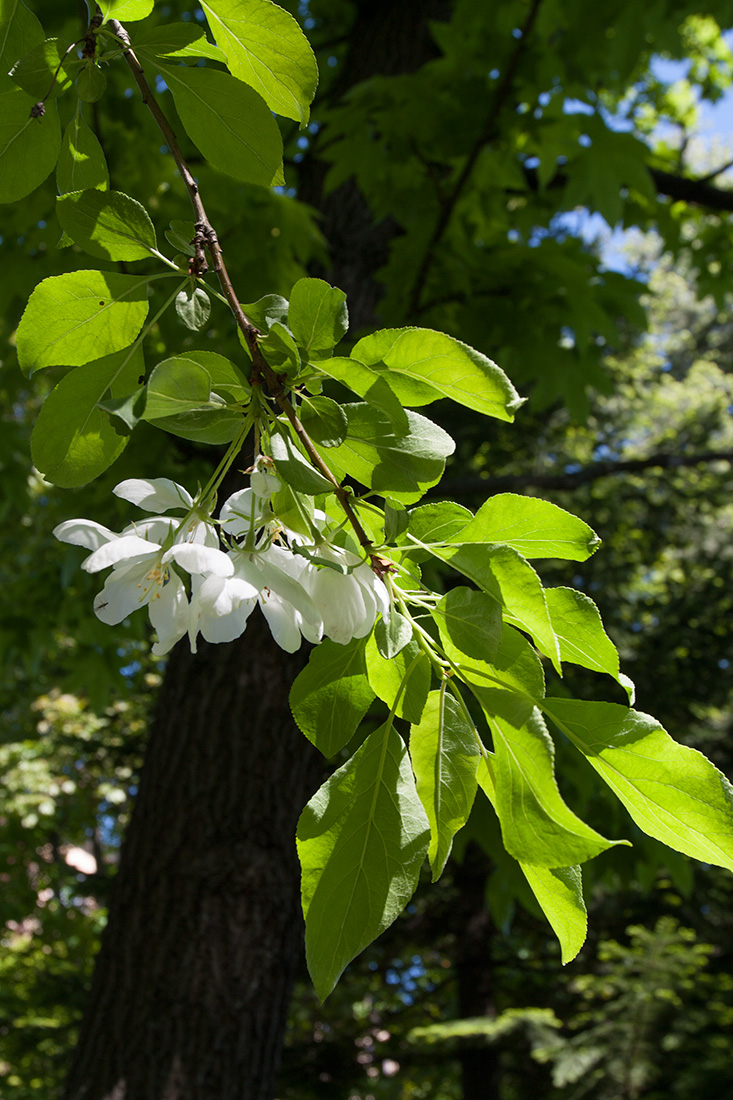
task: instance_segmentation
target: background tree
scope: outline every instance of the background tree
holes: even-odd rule
[[[468,4],[425,7],[314,3],[304,15],[323,73],[321,99],[308,134],[289,134],[289,195],[233,184],[202,163],[196,166],[212,220],[229,228],[222,241],[241,295],[254,300],[266,285],[285,292],[306,268],[326,275],[349,292],[354,334],[365,325],[413,322],[444,329],[490,352],[533,399],[527,425],[542,422],[562,399],[576,416],[588,413],[588,386],[608,387],[607,349],[621,347],[643,321],[637,281],[607,271],[562,215],[580,203],[614,221],[658,226],[667,245],[715,284],[708,266],[723,241],[723,218],[702,223],[696,209],[657,198],[658,190],[724,211],[731,202],[723,189],[687,179],[679,151],[649,138],[660,118],[690,129],[689,104],[654,77],[647,66],[653,50],[692,57],[691,84],[713,99],[728,82],[730,62],[713,19],[729,24],[729,5],[709,5],[703,15],[684,4],[665,4],[642,56],[638,51],[640,14],[625,2],[597,15],[547,1],[481,13]],[[157,1095],[178,1064],[184,1079],[195,1050],[180,1019],[198,1020],[199,1051],[213,1096],[268,1096],[296,952],[297,881],[290,840],[297,811],[318,782],[321,767],[292,729],[280,687],[246,730],[249,747],[271,766],[273,729],[283,757],[269,788],[257,772],[256,802],[241,799],[245,778],[232,760],[231,715],[246,710],[266,667],[281,685],[293,674],[253,631],[216,660],[223,676],[242,668],[234,696],[212,723],[211,656],[172,655],[130,838],[71,1089],[105,1097],[123,1079],[132,1095]],[[87,617],[88,595],[75,575],[61,609],[50,605],[59,555],[44,548],[58,494],[36,479],[29,482],[20,440],[34,403],[12,369],[12,353],[4,365],[8,415],[9,519],[39,532],[27,554],[44,568],[30,593],[13,542],[5,558],[14,605],[26,611],[5,626],[10,684],[8,723],[13,738],[30,733],[26,703],[59,683],[96,693],[97,722],[107,685],[136,686],[151,673],[134,624],[121,645]],[[111,96],[90,107],[88,116],[124,189],[145,198],[162,220],[187,217],[185,198],[169,162],[161,184],[157,136],[133,94],[124,101]],[[49,183],[14,218],[1,247],[21,244],[16,266],[3,265],[8,338],[43,261],[44,275],[78,266],[73,248],[49,255],[58,235]],[[166,447],[151,433],[130,469],[124,455],[111,475],[79,496],[79,508],[103,517],[111,483],[146,467],[195,478],[196,447]],[[155,1073],[142,1045],[99,1044],[94,1024],[113,987],[119,998],[108,1010],[121,1022],[131,1018],[155,1046]],[[497,470],[517,443],[461,418],[461,477],[472,452]],[[70,41],[81,32],[68,13],[40,3],[35,6],[46,25]],[[86,828],[117,838],[106,803],[91,803]],[[115,790],[118,769],[137,769],[136,745],[131,761],[105,760],[101,767]],[[253,810],[274,823],[264,843],[253,835]],[[200,708],[190,711],[181,683],[199,683]],[[173,337],[169,321],[161,321],[158,337],[161,358]],[[40,829],[56,828],[57,803],[39,815]],[[596,431],[590,429],[586,454],[604,455]],[[178,755],[180,772],[170,768],[188,730],[192,751]],[[208,336],[222,349],[230,337],[213,325]],[[62,820],[61,845],[82,836]],[[159,5],[152,19],[169,20],[176,5]],[[130,78],[110,68],[109,82],[123,84]],[[579,114],[565,110],[569,99],[586,105]],[[446,410],[445,425],[458,435],[456,419]],[[241,965],[231,966],[234,935]],[[188,1096],[185,1079],[169,1086]],[[615,129],[621,114],[633,130]]]

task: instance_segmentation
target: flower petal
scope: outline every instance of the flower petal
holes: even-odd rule
[[[293,606],[309,622],[316,628],[321,620],[321,613],[310,593],[297,578],[305,575],[307,570],[302,569],[299,561],[295,561],[295,556],[286,550],[274,553],[279,548],[273,547],[257,557],[263,580],[263,585]]]
[[[256,605],[257,588],[238,578],[223,578],[211,575],[201,581],[195,577],[193,581],[194,591],[190,607],[188,629],[192,652],[196,652],[196,636],[199,631],[208,642],[229,642],[242,634],[246,626],[247,619]]]
[[[132,523],[125,527],[122,533],[123,535],[132,534],[161,546],[164,542],[177,522],[174,517],[161,516],[146,518]]]
[[[296,652],[300,647],[302,639],[298,623],[297,613],[292,605],[279,598],[274,592],[270,592],[267,596],[264,592],[260,597],[260,604],[269,626],[273,638],[278,645],[287,652]]]
[[[231,495],[221,507],[219,518],[222,529],[236,536],[244,536],[248,534],[253,525],[257,526],[262,518],[262,505],[251,488],[245,488]]]
[[[160,546],[134,535],[124,535],[102,546],[82,562],[82,569],[88,572],[95,572],[110,566],[126,560],[139,561],[149,556],[160,552]]]
[[[121,498],[129,501],[146,511],[153,512],[164,512],[172,508],[188,510],[193,505],[193,500],[187,490],[170,479],[166,478],[156,479],[128,479],[118,484],[113,490],[114,494]]]
[[[103,588],[94,599],[94,611],[98,618],[108,625],[116,625],[142,606],[144,602],[143,587],[147,572],[147,563],[143,562],[121,567],[113,571],[107,579]]]
[[[281,489],[281,482],[275,475],[264,470],[256,470],[251,475],[250,479],[251,487],[256,497],[260,499],[266,500],[273,494],[277,492]]]
[[[116,540],[119,536],[106,527],[94,521],[82,519],[71,519],[58,524],[53,531],[53,535],[60,541],[75,545],[79,545],[93,551],[98,549],[110,541]]]
[[[352,574],[364,590],[370,594],[376,604],[377,611],[380,611],[384,620],[389,621],[391,606],[389,592],[385,584],[374,572],[368,564],[364,563],[355,569]]]
[[[188,624],[188,601],[183,583],[179,577],[171,570],[166,584],[158,588],[148,605],[150,620],[158,635],[158,641],[152,646],[152,652],[156,655],[162,655],[168,652],[186,632]]]
[[[377,614],[377,601],[370,586],[361,584],[353,574],[342,575],[322,566],[310,586],[313,599],[323,618],[325,634],[339,644],[346,644],[354,638],[364,637],[372,630]]]
[[[213,548],[219,548],[219,536],[213,524],[195,516],[190,518],[186,525],[181,527],[177,533],[175,539],[176,543],[190,543],[201,544]]]
[[[174,560],[188,572],[192,574],[205,574],[210,573],[222,577],[230,576],[234,570],[232,561],[223,551],[196,543],[185,543],[172,546],[163,556],[163,562]]]

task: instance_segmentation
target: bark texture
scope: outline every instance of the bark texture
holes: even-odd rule
[[[255,613],[242,640],[226,646],[204,646],[194,658],[181,643],[172,654],[161,692],[144,771],[110,904],[110,917],[97,963],[87,1014],[66,1090],[66,1100],[271,1100],[293,975],[302,952],[302,924],[294,833],[299,811],[323,778],[323,760],[294,727],[287,703],[288,689],[304,658],[283,653],[272,644],[263,618]]]

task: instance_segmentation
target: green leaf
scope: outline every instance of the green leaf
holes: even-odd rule
[[[392,544],[408,529],[409,517],[405,508],[397,502],[393,502],[385,499],[384,518],[385,541]]]
[[[57,199],[57,214],[62,228],[77,245],[93,256],[104,259],[120,261],[131,261],[150,258],[151,252],[157,245],[155,230],[149,217],[142,205],[124,193],[92,188],[63,195]]]
[[[340,405],[327,397],[310,397],[304,394],[299,412],[301,423],[312,440],[324,447],[335,447],[340,445],[346,437],[348,424],[346,415]]]
[[[427,544],[449,541],[462,531],[473,518],[473,513],[468,509],[453,502],[430,503],[409,511],[408,533],[416,539]]]
[[[432,613],[441,630],[462,653],[478,659],[490,662],[497,657],[502,637],[502,618],[500,605],[485,593],[460,586],[450,590],[439,602]]]
[[[47,366],[83,364],[102,355],[106,356],[124,348],[133,342],[140,331],[148,312],[147,279],[110,272],[88,270],[73,272],[45,279],[34,289],[21,319],[17,332],[17,352],[20,365],[27,374]]]
[[[140,388],[135,392],[121,397],[107,398],[98,402],[98,407],[118,419],[129,431],[133,430],[144,416],[147,393],[146,387],[140,383]]]
[[[587,938],[587,912],[583,897],[581,868],[577,865],[558,868],[547,868],[521,863],[521,868],[533,893],[555,933],[560,944],[562,965],[566,965],[577,956]]]
[[[280,490],[272,497],[272,504],[273,510],[284,526],[303,536],[311,543],[317,532],[314,520],[314,503],[313,498],[294,492],[286,482],[282,482]]]
[[[494,742],[494,775],[496,787],[496,805],[506,849],[514,858],[525,863],[551,868],[581,863],[605,851],[615,843],[607,840],[587,825],[571,811],[562,798],[557,786],[554,769],[554,746],[539,711],[534,707],[527,720],[518,727],[497,714],[487,714]]]
[[[190,254],[195,233],[195,227],[193,222],[183,220],[175,219],[170,222],[169,228],[165,232],[166,239],[171,246],[178,251],[186,255]]]
[[[282,140],[276,121],[260,96],[250,88],[225,72],[182,65],[174,67],[156,63],[157,67],[172,93],[182,123],[191,139],[214,168],[238,180],[270,186],[283,183],[282,166]]]
[[[333,492],[333,485],[301,454],[287,428],[273,432],[271,438],[271,456],[274,461],[278,475],[296,491],[312,495]]]
[[[262,332],[267,333],[271,325],[277,321],[287,324],[289,302],[278,294],[267,294],[254,303],[243,304],[242,309],[250,321]]]
[[[185,326],[194,331],[199,331],[205,328],[208,322],[211,309],[211,302],[205,290],[197,286],[188,286],[181,290],[177,296],[175,302],[176,311]]]
[[[68,43],[63,43],[53,37],[37,45],[28,53],[17,61],[10,72],[13,82],[22,89],[36,101],[44,99],[49,93],[56,98],[71,88],[77,71],[81,64],[74,49],[67,53]],[[54,79],[57,69],[58,73]]]
[[[243,427],[243,412],[227,407],[233,403],[246,405],[252,396],[248,381],[236,365],[217,353],[198,351],[190,351],[163,361],[154,370],[150,380],[156,397],[150,407],[155,416],[150,417],[146,408],[145,418],[153,420],[156,427],[182,438],[213,445],[231,442]]]
[[[367,365],[378,366],[387,371],[390,385],[405,405],[425,405],[443,396],[483,414],[511,422],[523,401],[504,372],[489,359],[474,349],[442,333],[426,329],[406,328],[380,331],[358,341],[351,353],[353,358]]]
[[[633,704],[633,683],[620,674],[618,651],[604,630],[600,614],[594,602],[583,593],[564,587],[545,589],[545,596],[553,628],[559,643],[561,660],[572,662],[597,672],[606,673],[619,682],[630,695],[629,703]]]
[[[508,546],[487,546],[480,544],[467,544],[456,551],[434,548],[432,552],[471,579],[503,606],[503,619],[527,631],[541,650],[550,657],[555,667],[560,671],[559,647],[552,626],[543,589],[537,573],[519,553]]]
[[[268,361],[279,372],[286,373],[294,377],[301,365],[300,353],[293,337],[287,325],[277,320],[272,320],[266,337],[260,341],[260,347]]]
[[[121,351],[78,367],[63,378],[49,395],[42,407],[32,435],[31,448],[34,465],[54,484],[64,487],[85,485],[103,472],[122,452],[129,437],[116,431],[98,404],[108,392],[115,398],[132,391],[145,369],[142,351],[139,346],[133,349]]]
[[[211,402],[210,390],[215,390],[217,399],[223,399],[228,403],[247,404],[251,397],[251,389],[247,380],[239,368],[229,360],[217,353],[202,351],[189,351],[163,361],[156,367],[151,378],[155,375],[155,389],[161,392],[161,407],[157,410],[160,415],[169,415],[183,411],[180,404],[171,405],[163,394],[171,386],[175,387],[176,379],[188,379],[187,385],[195,403],[191,408],[196,408]]]
[[[31,117],[30,112],[34,105],[34,100],[19,88],[0,93],[0,203],[11,203],[28,195],[46,179],[55,166],[61,145],[61,134],[56,102],[52,100],[47,103],[42,117]]]
[[[587,913],[582,892],[582,875],[580,866],[574,865],[562,868],[546,868],[519,862],[519,866],[560,943],[562,964],[566,964],[576,957],[587,937]],[[477,777],[479,785],[496,810],[496,788],[489,761],[494,762],[494,753],[487,753],[485,758],[479,760]]]
[[[588,525],[570,513],[545,500],[506,493],[489,498],[459,536],[460,541],[506,544],[527,558],[554,558],[584,561],[600,546],[600,540]]]
[[[385,377],[356,361],[347,357],[332,357],[317,361],[316,365],[323,373],[346,386],[372,406],[385,414],[395,431],[402,433],[407,432],[409,423],[401,402],[389,385]]]
[[[369,682],[376,695],[391,708],[395,708],[396,715],[412,723],[420,722],[429,691],[431,679],[431,666],[428,658],[415,640],[411,641],[391,659],[385,659],[380,652],[376,640],[372,634],[366,644],[366,663]]]
[[[322,280],[314,278],[304,278],[295,283],[291,292],[289,304],[288,325],[299,345],[306,349],[311,357],[319,358],[328,354],[348,330],[348,315],[345,293]]]
[[[147,388],[147,397],[144,418],[149,421],[199,409],[209,404],[210,398],[210,376],[203,367],[182,356],[176,356],[163,361],[156,366],[150,376]]]
[[[348,420],[347,438],[339,448],[330,448],[326,460],[337,477],[349,475],[378,492],[404,503],[412,503],[421,497],[427,488],[439,481],[444,471],[446,457],[454,452],[455,444],[447,433],[427,419],[413,412],[407,412],[408,433],[397,433],[387,417],[365,403],[342,405]]]
[[[146,28],[134,37],[134,47],[138,56],[148,56],[152,61],[156,58],[199,58],[204,57],[226,63],[226,57],[223,51],[207,39],[203,28],[189,23],[168,23],[157,27]]]
[[[153,11],[154,0],[100,0],[98,5],[102,13],[104,23],[111,18],[123,21],[134,21],[143,19]]]
[[[309,740],[328,758],[332,757],[350,741],[375,696],[367,679],[365,657],[365,639],[354,639],[346,645],[336,644],[327,638],[311,651],[308,663],[295,679],[290,692],[290,705],[297,725]]]
[[[109,176],[105,157],[101,145],[93,132],[83,118],[78,110],[65,130],[57,165],[57,186],[61,195],[92,188],[106,190],[109,184]]]
[[[699,751],[677,744],[654,718],[617,704],[552,698],[543,704],[544,709],[614,791],[641,830],[675,850],[700,860],[733,870],[733,789],[727,779]]]
[[[205,369],[209,376],[212,390],[229,403],[235,403],[245,405],[251,400],[251,388],[249,382],[240,368],[234,363],[218,353],[203,351],[188,351],[174,358],[182,361],[197,364]]]
[[[393,608],[388,623],[381,617],[375,626],[374,633],[375,640],[380,653],[385,659],[389,660],[393,658],[412,640],[413,632],[412,624],[403,616]]]
[[[332,775],[305,807],[297,827],[297,846],[302,869],[302,901],[306,924],[306,954],[309,971],[320,1000],[325,1000],[348,963],[394,921],[413,894],[429,841],[429,824],[417,794],[407,752],[402,740],[389,723],[374,732],[348,762]]]
[[[226,53],[228,67],[235,77],[254,88],[272,111],[298,121],[302,128],[308,121],[310,104],[317,88],[318,70],[313,52],[297,21],[286,11],[268,0],[202,0],[202,6],[216,41]]]
[[[534,649],[524,636],[510,626],[504,625],[498,653],[490,663],[467,655],[455,646],[442,627],[441,632],[441,641],[446,654],[456,668],[461,679],[468,684],[485,712],[489,714],[499,713],[519,726],[528,719],[537,701],[543,698],[545,691],[544,675],[541,663]]]
[[[107,84],[106,76],[92,58],[85,63],[80,70],[76,80],[76,91],[80,100],[91,103],[97,102],[105,92]]]
[[[417,785],[417,792],[425,810],[430,825],[431,835],[428,857],[431,865],[433,882],[440,877],[451,850],[454,836],[466,823],[474,800],[477,784],[476,775],[480,751],[476,733],[456,699],[443,689],[429,693],[420,723],[411,727],[409,747]]]
[[[242,414],[223,405],[219,407],[203,408],[185,412],[172,416],[156,418],[153,422],[155,427],[178,437],[205,444],[220,445],[232,442],[245,424]]]
[[[0,0],[0,75],[1,87],[12,87],[10,79],[6,75],[17,61],[27,55],[37,46],[43,43],[45,36],[43,27],[36,17],[21,0]]]

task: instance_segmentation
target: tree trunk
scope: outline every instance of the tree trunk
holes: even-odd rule
[[[460,1018],[495,1016],[493,966],[491,949],[494,927],[485,902],[486,888],[491,866],[488,858],[474,841],[467,845],[463,860],[453,868],[453,879],[461,894],[454,913],[457,945],[455,962],[458,991],[458,1013]],[[463,1049],[460,1055],[463,1100],[494,1100],[499,1094],[499,1055],[495,1046],[488,1045],[475,1049]]]
[[[84,1025],[65,1093],[67,1100],[271,1100],[294,971],[301,956],[302,930],[294,834],[298,813],[322,779],[323,761],[294,726],[287,703],[289,687],[304,658],[283,653],[271,641],[263,618],[255,612],[242,639],[229,645],[206,646],[194,658],[182,643],[172,653],[161,692],[140,788],[111,898],[109,923],[103,937]]]

